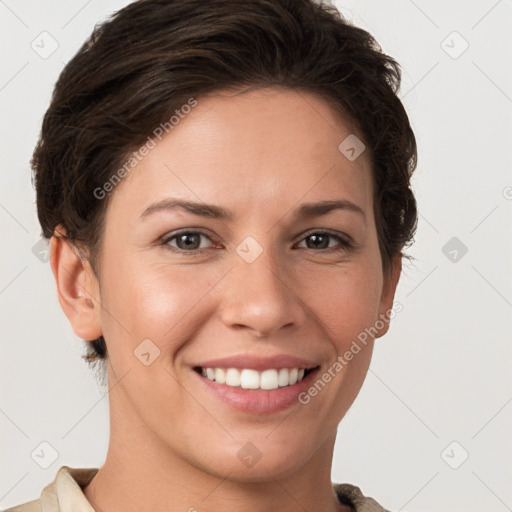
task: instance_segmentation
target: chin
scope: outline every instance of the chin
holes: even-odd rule
[[[307,451],[309,447],[302,444],[296,439],[296,443],[287,445],[278,435],[272,440],[273,433],[268,437],[271,430],[266,430],[260,435],[261,443],[253,436],[251,436],[252,441],[248,439],[242,442],[238,441],[221,453],[214,453],[208,458],[207,465],[213,460],[218,460],[214,467],[209,467],[207,471],[222,478],[226,478],[232,481],[249,483],[264,482],[271,480],[284,478],[295,473],[306,464],[313,454],[315,450]]]

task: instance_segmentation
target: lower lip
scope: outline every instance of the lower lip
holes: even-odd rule
[[[314,377],[320,368],[316,368],[300,381],[293,385],[287,386],[273,390],[253,390],[230,386],[213,381],[192,370],[212,394],[221,401],[227,404],[234,409],[243,412],[257,414],[270,414],[282,411],[290,407],[295,404],[299,404],[298,395],[309,388]]]

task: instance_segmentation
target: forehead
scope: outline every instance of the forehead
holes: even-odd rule
[[[170,196],[221,204],[235,209],[241,205],[247,210],[262,204],[281,209],[303,200],[348,198],[367,209],[372,200],[372,181],[368,155],[365,151],[355,160],[350,160],[340,148],[342,142],[357,135],[352,122],[335,114],[326,101],[309,92],[273,87],[238,94],[228,91],[217,92],[197,99],[197,105],[179,117],[179,122],[147,153],[115,189],[109,210],[129,210],[131,214],[140,214],[149,202]]]

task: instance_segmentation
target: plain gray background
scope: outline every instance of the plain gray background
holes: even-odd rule
[[[386,52],[397,59],[403,68],[402,96],[418,140],[419,162],[413,182],[420,214],[416,243],[409,251],[417,261],[405,264],[396,298],[404,305],[385,337],[377,341],[371,367],[360,395],[339,427],[332,474],[333,481],[353,483],[392,511],[503,511],[512,509],[512,389],[511,374],[512,288],[511,283],[512,143],[511,1],[354,0],[336,3],[343,14],[374,35]],[[100,467],[108,447],[108,399],[81,358],[84,349],[59,306],[50,265],[37,258],[32,248],[41,242],[29,161],[51,93],[60,71],[90,33],[95,23],[129,2],[108,0],[38,2],[34,1],[0,0],[0,51],[3,57],[0,78],[1,159],[0,220],[2,239],[0,284],[1,344],[1,437],[0,508],[6,508],[38,497],[62,464],[74,467]],[[43,449],[49,458],[53,452],[44,442],[52,445],[57,457],[45,470],[30,455]]]

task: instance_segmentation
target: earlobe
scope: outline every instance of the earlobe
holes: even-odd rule
[[[77,250],[65,236],[67,232],[60,226],[55,230],[50,242],[50,263],[56,283],[59,302],[71,325],[76,335],[85,340],[95,339],[102,335],[100,319],[100,306],[99,287],[96,278],[86,259],[81,257]]]
[[[376,338],[382,337],[389,329],[390,316],[393,316],[392,313],[396,288],[398,284],[402,268],[402,259],[400,255],[398,255],[393,258],[389,275],[385,276],[379,309],[378,325],[384,324],[382,328],[380,329]]]

